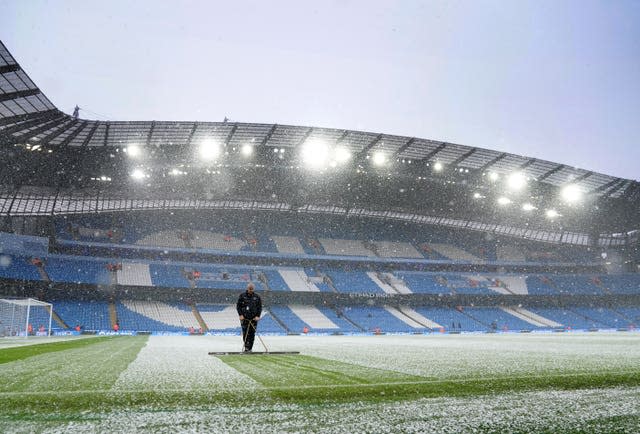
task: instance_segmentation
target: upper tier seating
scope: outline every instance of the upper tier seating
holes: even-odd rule
[[[0,255],[0,277],[11,279],[28,280],[41,280],[41,277],[36,267],[32,262],[32,258],[28,257],[20,256]]]

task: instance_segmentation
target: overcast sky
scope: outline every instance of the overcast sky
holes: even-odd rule
[[[520,154],[627,178],[640,180],[640,1],[480,0],[458,1],[172,1],[146,0],[126,1],[0,0],[0,38],[34,81],[57,107],[69,114],[78,103],[83,118],[108,120],[184,120],[258,122],[352,129],[440,140]]]

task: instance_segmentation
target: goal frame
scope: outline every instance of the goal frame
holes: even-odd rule
[[[29,328],[32,318],[31,313],[33,308],[38,307],[42,307],[46,309],[49,315],[48,320],[48,326],[46,330],[46,336],[51,336],[51,331],[53,311],[53,304],[41,301],[31,298],[22,299],[0,298],[0,318],[2,320],[0,336],[22,337],[26,338],[30,337]],[[31,336],[37,336],[36,332],[33,328]],[[25,313],[16,312],[19,309],[25,309]],[[7,314],[10,309],[12,314]],[[7,313],[6,317],[3,313]]]

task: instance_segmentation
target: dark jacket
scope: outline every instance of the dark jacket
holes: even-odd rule
[[[256,317],[261,315],[262,309],[262,302],[260,296],[255,292],[251,295],[246,291],[239,295],[236,307],[238,315],[243,315],[245,319],[252,319]]]

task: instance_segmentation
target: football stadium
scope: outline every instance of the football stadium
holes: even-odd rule
[[[220,122],[90,120],[58,110],[0,41],[0,424],[2,432],[639,432],[640,415],[640,182],[535,158],[436,140],[373,132],[291,125]],[[250,283],[263,302],[252,352],[245,354],[237,301]]]

